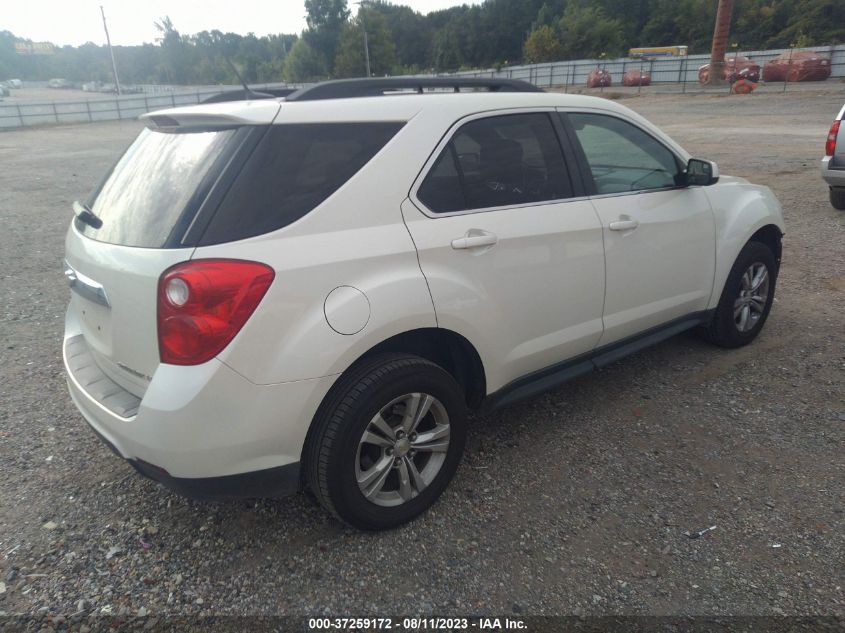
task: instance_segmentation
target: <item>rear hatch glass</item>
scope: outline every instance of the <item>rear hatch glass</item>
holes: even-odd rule
[[[99,241],[117,245],[152,248],[163,248],[179,241],[193,219],[199,206],[209,191],[236,136],[237,128],[182,132],[145,129],[126,151],[88,201],[89,208],[103,223],[99,229],[77,220],[76,227],[84,236]]]

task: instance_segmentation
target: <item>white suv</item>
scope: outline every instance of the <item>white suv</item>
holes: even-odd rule
[[[546,93],[521,82],[433,78],[327,81],[286,97],[221,102],[147,114],[144,129],[85,204],[79,202],[66,241],[66,272],[72,291],[66,322],[64,357],[71,397],[95,431],[140,472],[188,496],[277,496],[307,488],[335,516],[360,529],[390,528],[421,513],[437,499],[455,472],[464,447],[467,409],[489,409],[523,399],[692,327],[717,344],[731,348],[749,343],[759,333],[771,308],[781,255],[782,213],[770,189],[718,174],[714,164],[694,159],[652,124],[618,103],[598,98]]]

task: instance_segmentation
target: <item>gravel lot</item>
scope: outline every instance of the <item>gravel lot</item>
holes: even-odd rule
[[[185,500],[136,475],[88,430],[66,393],[59,347],[68,292],[60,268],[71,200],[85,195],[141,127],[135,121],[0,132],[0,258],[3,304],[0,321],[0,612],[80,618],[86,614],[458,614],[845,614],[845,258],[845,215],[830,208],[817,168],[828,126],[845,99],[841,86],[826,91],[743,97],[666,95],[625,99],[625,103],[656,122],[695,154],[718,161],[723,172],[744,176],[773,188],[784,206],[788,227],[782,272],[772,316],[757,343],[738,351],[715,350],[691,335],[683,335],[547,394],[473,421],[466,456],[453,484],[435,508],[413,524],[389,533],[364,534],[339,526],[306,497],[205,505]],[[712,526],[717,528],[694,541],[684,534]]]

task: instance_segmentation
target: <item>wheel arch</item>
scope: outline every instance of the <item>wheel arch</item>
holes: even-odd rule
[[[356,363],[380,353],[390,352],[414,354],[435,363],[450,373],[461,387],[465,395],[467,406],[474,409],[478,408],[486,395],[486,377],[481,357],[471,342],[461,335],[451,330],[443,328],[421,328],[395,335],[376,345],[362,355]]]
[[[426,359],[441,367],[453,376],[463,390],[468,408],[479,409],[486,396],[486,380],[484,368],[480,355],[471,342],[461,335],[449,329],[428,327],[406,331],[392,336],[378,343],[359,356],[343,373],[338,376],[320,403],[314,416],[310,423],[302,448],[300,462],[305,465],[312,438],[316,420],[324,408],[337,398],[339,389],[347,382],[344,378],[374,357],[385,353],[412,354]],[[306,468],[302,468],[302,472],[306,473]]]
[[[776,261],[780,263],[782,254],[781,239],[784,234],[784,228],[782,211],[779,203],[772,192],[766,187],[754,185],[738,179],[730,179],[725,182],[705,189],[713,209],[716,232],[716,257],[713,289],[708,306],[709,310],[715,308],[719,301],[730,271],[739,254],[749,241],[758,240],[770,247],[775,255]]]
[[[773,224],[767,224],[756,231],[746,242],[746,244],[751,241],[757,241],[763,243],[771,250],[775,257],[776,263],[780,266],[782,254],[782,238],[783,234],[780,228]]]

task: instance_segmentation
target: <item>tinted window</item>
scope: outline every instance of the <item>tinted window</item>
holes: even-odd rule
[[[461,186],[460,178],[457,167],[454,149],[450,144],[440,155],[428,175],[419,188],[417,196],[429,209],[442,213],[462,210],[467,208],[463,190]]]
[[[591,170],[597,193],[605,194],[671,187],[675,186],[679,171],[678,163],[673,153],[647,133],[633,125],[611,116],[588,114],[569,114],[570,119]]]
[[[549,117],[544,113],[497,116],[475,120],[463,125],[454,135],[421,185],[416,196],[430,209],[436,213],[526,204],[567,198],[572,196],[571,184],[556,133]]]
[[[266,233],[283,227],[302,217],[325,200],[357,172],[393,137],[403,124],[394,122],[372,123],[287,124],[271,126],[247,162],[219,207],[201,241],[205,245],[232,241]]]
[[[175,133],[145,129],[130,146],[89,201],[92,212],[102,220],[102,226],[98,230],[77,220],[76,227],[81,233],[95,240],[129,246],[160,248],[167,244],[171,235],[184,230],[186,216],[189,221],[200,202],[205,183],[217,159],[226,152],[226,148],[236,134],[236,130]]]

